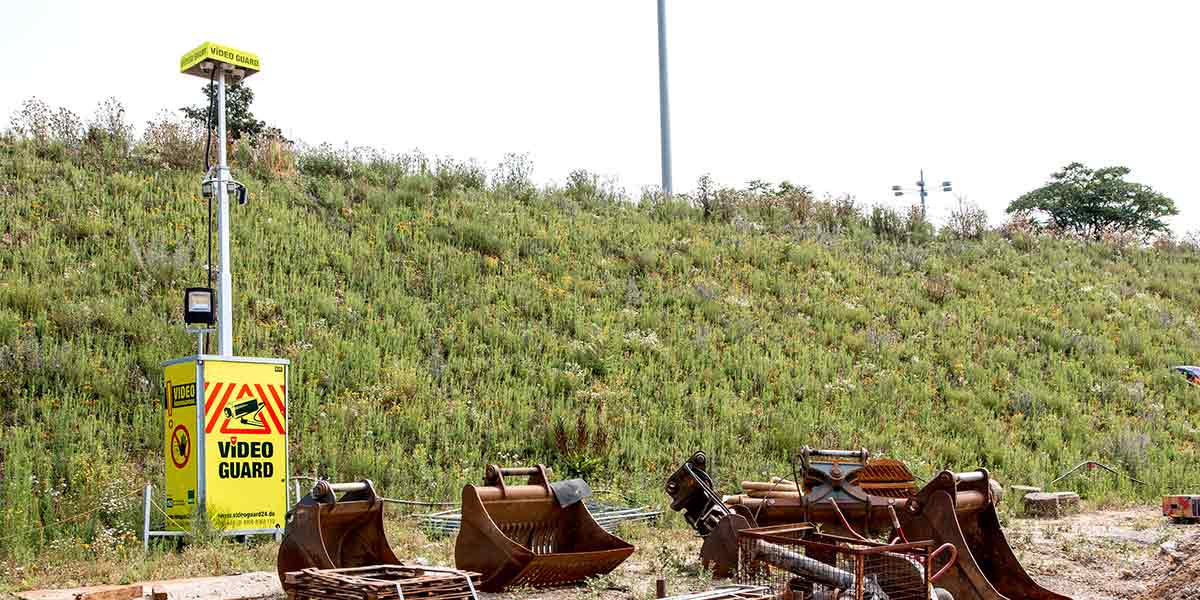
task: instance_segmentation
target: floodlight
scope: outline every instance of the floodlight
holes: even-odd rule
[[[185,290],[184,307],[184,321],[188,324],[206,324],[211,325],[215,323],[216,305],[216,297],[213,289],[204,287],[192,287]]]

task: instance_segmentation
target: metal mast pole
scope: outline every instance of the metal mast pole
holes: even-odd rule
[[[226,82],[226,70],[222,64],[217,64],[215,68],[219,69],[218,77],[217,104],[218,166],[216,178],[218,205],[219,274],[217,302],[219,308],[218,327],[218,355],[233,356],[232,329],[232,307],[233,301],[230,259],[229,201],[227,190],[229,175],[226,152],[226,109],[225,104]]]
[[[926,214],[926,198],[927,194],[923,171],[921,168],[920,173],[920,178],[918,182],[919,194],[920,194],[922,213],[923,218]]]
[[[672,177],[670,124],[669,119],[669,107],[665,18],[665,0],[657,0],[658,37],[659,82],[660,100],[660,127],[662,190],[668,196],[673,194]]]

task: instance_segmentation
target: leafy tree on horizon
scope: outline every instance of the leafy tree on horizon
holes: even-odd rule
[[[1112,166],[1093,170],[1078,162],[1073,162],[1052,175],[1049,183],[1023,195],[1009,204],[1007,213],[1026,213],[1040,226],[1077,234],[1097,241],[1107,234],[1134,234],[1143,239],[1171,231],[1163,218],[1179,214],[1173,200],[1146,185],[1124,180],[1131,170],[1123,166]]]
[[[250,108],[254,98],[253,91],[240,82],[226,87],[226,97],[225,101],[227,134],[231,139],[252,138],[269,131],[267,125],[264,121],[256,119]],[[212,102],[218,86],[214,84],[207,84],[201,88],[205,98],[204,104],[180,109],[188,119],[195,121],[202,127],[206,125],[209,106]],[[216,117],[214,112],[212,127],[216,127]]]

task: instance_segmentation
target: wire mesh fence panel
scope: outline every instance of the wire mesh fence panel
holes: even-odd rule
[[[885,544],[817,533],[809,525],[786,525],[742,530],[738,534],[738,583],[767,586],[780,600],[929,600],[928,564],[931,544],[927,542],[907,544]]]

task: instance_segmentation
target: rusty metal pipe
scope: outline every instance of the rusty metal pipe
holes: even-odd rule
[[[982,470],[975,471],[963,472],[953,474],[955,481],[959,483],[975,483],[988,480],[989,476],[987,472]]]
[[[761,542],[761,549],[755,551],[755,558],[776,567],[806,578],[816,582],[842,589],[854,589],[856,585],[854,574],[811,558],[780,545],[767,542]]]
[[[498,470],[500,475],[505,476],[532,476],[538,474],[538,469],[535,467],[500,467]]]
[[[332,483],[333,482],[318,482],[313,489],[323,485],[331,491],[335,493],[362,492],[369,490],[368,483],[360,481],[358,482]]]
[[[772,493],[767,497],[743,494],[723,498],[727,506],[742,506],[754,512],[759,525],[765,525],[807,521],[827,523],[839,522],[836,511],[825,501],[810,505],[804,497]],[[892,525],[890,512],[884,507],[870,507],[863,503],[839,502],[838,506],[848,519],[857,523],[869,516],[871,521],[867,524],[870,529],[885,528]],[[992,505],[988,493],[978,490],[960,490],[955,495],[955,511],[960,514],[972,514]],[[901,511],[906,509],[910,500],[903,498],[894,499],[895,510]]]
[[[727,506],[741,505],[752,509],[775,510],[799,510],[804,508],[805,503],[801,497],[793,493],[789,495],[784,493],[775,492],[763,497],[756,494],[742,494],[724,497],[724,501]],[[978,491],[959,491],[956,495],[956,506],[959,512],[966,512],[980,509],[991,503],[986,493]],[[863,511],[854,509],[865,505],[859,503],[852,503],[842,502],[838,505],[848,516],[861,517]],[[905,508],[909,499],[899,498],[894,500],[894,506],[898,509]],[[810,505],[810,510],[816,510],[821,504]],[[831,514],[833,509],[828,509]]]
[[[786,491],[791,490],[789,493],[796,494],[796,488],[794,483],[790,482],[771,482],[743,481],[740,486],[745,492],[762,491]]]
[[[552,496],[550,488],[538,485],[527,485],[523,484],[506,486],[504,488],[493,486],[479,486],[475,488],[482,501],[508,500],[543,499]]]
[[[756,552],[756,558],[816,583],[820,583],[838,590],[849,592],[848,594],[836,594],[837,597],[856,597],[856,592],[861,592],[863,600],[888,600],[888,596],[875,580],[863,577],[862,572],[863,564],[860,557],[857,565],[858,575],[824,563],[779,545],[763,541],[760,551]],[[863,587],[859,591],[860,581]]]
[[[801,497],[798,493],[794,492],[778,491],[761,491],[755,490],[743,495],[752,498],[786,498],[797,499]]]
[[[869,458],[869,453],[865,448],[858,450],[820,449],[813,449],[806,446],[801,451],[801,456],[814,457],[843,458],[851,458],[858,459],[865,463]]]

